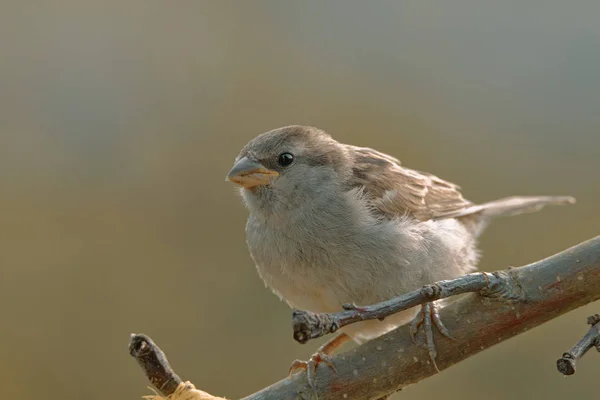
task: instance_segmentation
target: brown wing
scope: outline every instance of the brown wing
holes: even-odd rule
[[[352,172],[351,187],[364,187],[365,193],[370,200],[374,209],[386,218],[407,214],[419,220],[425,220],[449,217],[473,205],[473,203],[463,198],[459,186],[443,180],[433,175],[405,168],[400,165],[400,161],[392,157],[369,148],[362,148],[351,146],[351,152],[354,156],[354,167]]]

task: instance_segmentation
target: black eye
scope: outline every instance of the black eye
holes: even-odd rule
[[[283,153],[279,155],[278,160],[279,165],[283,166],[287,166],[291,164],[293,162],[294,158],[294,156],[290,153]]]

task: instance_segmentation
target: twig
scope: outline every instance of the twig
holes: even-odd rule
[[[493,274],[482,272],[462,276],[452,280],[439,281],[403,295],[374,305],[364,306],[358,306],[354,304],[343,304],[344,311],[333,313],[316,313],[308,311],[294,310],[292,316],[293,333],[294,339],[300,343],[305,343],[310,340],[335,332],[342,327],[357,322],[374,319],[384,320],[386,317],[425,303],[466,293],[475,292],[491,296],[508,291],[506,286],[511,284],[506,274],[498,273]]]
[[[441,309],[440,316],[454,336],[455,341],[439,336],[437,365],[441,371],[483,350],[565,313],[600,298],[600,236],[553,256],[526,266],[510,269],[486,276],[491,279],[491,295],[482,296],[470,294]],[[334,373],[330,368],[318,368],[317,373],[317,389],[320,400],[355,399],[371,399],[380,398],[437,373],[428,358],[426,351],[410,342],[409,328],[405,325],[389,333],[333,358],[338,371]],[[245,398],[244,400],[294,400],[311,398],[312,391],[306,380],[306,374],[298,373]],[[499,286],[493,281],[500,278],[504,283]],[[140,363],[145,370],[145,363]]]
[[[494,275],[502,278],[506,282],[491,296],[468,295],[441,310],[440,315],[456,340],[452,341],[442,336],[438,336],[438,368],[443,370],[483,350],[565,313],[600,298],[600,236],[555,255],[526,266],[501,271]],[[433,375],[437,372],[429,362],[426,351],[412,344],[406,325],[383,336],[366,343],[353,351],[340,354],[333,358],[338,373],[325,368],[318,370],[317,387],[320,400],[378,398]],[[304,374],[298,374],[289,379],[285,379],[246,398],[244,400],[285,399],[298,399],[310,392]]]
[[[136,359],[150,381],[164,397],[158,395],[149,395],[142,397],[146,400],[178,400],[226,400],[225,398],[217,397],[198,389],[190,382],[183,382],[170,366],[164,353],[147,335],[139,334],[131,334],[130,337],[129,349],[130,355]]]
[[[575,345],[559,359],[557,361],[557,369],[564,375],[571,375],[575,373],[576,369],[576,362],[594,346],[600,352],[600,314],[596,314],[587,318],[587,323],[592,326],[585,336]]]
[[[169,364],[165,355],[161,349],[153,342],[151,338],[143,334],[130,334],[129,354],[134,357],[145,372],[149,380],[164,396],[168,396],[174,393],[182,381],[178,375],[173,370]]]

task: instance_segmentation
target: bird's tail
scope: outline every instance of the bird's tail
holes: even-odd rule
[[[526,213],[535,212],[540,210],[547,205],[562,205],[575,203],[575,198],[568,196],[533,196],[529,197],[509,197],[470,207],[466,210],[473,209],[469,214],[475,213],[479,213],[484,217],[512,216]]]
[[[478,216],[475,230],[477,236],[481,233],[491,219],[500,216],[511,216],[538,211],[548,205],[559,205],[572,204],[576,201],[574,197],[566,196],[514,196],[468,207],[455,213],[449,217],[458,218],[472,216]]]

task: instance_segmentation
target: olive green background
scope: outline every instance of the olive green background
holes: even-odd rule
[[[146,379],[126,351],[129,332],[147,332],[162,346],[180,375],[212,393],[237,399],[284,377],[292,360],[307,357],[319,343],[300,345],[292,340],[289,309],[263,286],[247,253],[244,236],[246,213],[232,185],[223,180],[239,149],[256,134],[287,124],[310,124],[326,129],[341,141],[376,148],[400,158],[409,167],[429,171],[460,184],[469,200],[483,201],[514,194],[576,195],[578,204],[496,222],[482,239],[482,268],[488,271],[532,262],[599,234],[600,175],[600,3],[596,1],[412,1],[59,1],[1,1],[0,6],[0,389],[9,399],[137,399],[148,392]],[[499,345],[396,395],[393,399],[553,399],[595,396],[600,365],[597,353],[584,357],[575,376],[565,379],[555,369],[555,360],[586,332],[585,316],[600,311],[597,303],[575,311]]]

